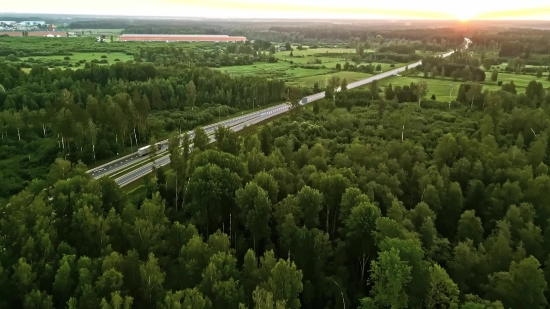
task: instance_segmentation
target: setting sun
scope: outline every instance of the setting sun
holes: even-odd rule
[[[468,7],[464,7],[466,8],[463,8],[463,11],[459,10],[455,12],[454,13],[457,19],[463,22],[467,21],[475,17],[476,13],[471,11]]]

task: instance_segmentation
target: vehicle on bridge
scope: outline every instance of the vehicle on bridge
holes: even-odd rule
[[[143,156],[147,154],[151,151],[151,145],[149,145],[138,149],[138,154],[139,156]],[[162,143],[157,143],[153,146],[157,147],[157,150],[161,150],[162,146]]]

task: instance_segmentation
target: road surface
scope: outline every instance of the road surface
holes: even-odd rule
[[[247,126],[253,125],[285,112],[289,109],[289,105],[285,103],[279,105],[227,120],[209,125],[204,127],[206,133],[210,135],[211,143],[214,139],[213,133],[219,125],[227,127],[236,132]],[[149,160],[148,156],[140,157],[137,152],[118,159],[88,171],[95,179],[108,175],[142,161]],[[407,68],[413,68],[422,64],[421,60],[409,65],[378,74],[368,78],[348,84],[347,88],[350,89],[362,86],[371,82],[399,74]],[[135,169],[130,172],[115,179],[116,183],[120,185],[121,187],[142,177],[152,171],[152,163],[148,163]],[[167,151],[167,140],[161,141],[162,145],[160,153],[165,153],[165,155],[160,157],[155,160],[156,167],[160,167],[169,164],[170,160]],[[308,104],[325,97],[325,93],[322,92],[305,97],[308,102],[300,104]],[[464,49],[467,49],[472,40],[465,38],[466,44]],[[454,52],[449,52],[439,56],[446,57],[450,56]],[[191,139],[195,136],[192,130],[187,133]]]
[[[153,163],[148,163],[134,170],[115,179],[115,182],[121,187],[134,181],[152,172]],[[288,110],[288,105],[286,105],[274,110],[263,113],[259,116],[255,118],[249,120],[245,122],[242,122],[232,127],[227,127],[231,130],[235,132],[242,130],[245,127],[258,123],[275,116],[283,113]],[[155,160],[155,166],[158,168],[166,165],[170,163],[170,159],[168,154],[167,154]],[[210,135],[210,143],[215,141],[214,135]],[[145,157],[146,160],[149,159]]]
[[[95,179],[112,174],[125,168],[137,163],[148,159],[147,156],[139,156],[137,152],[131,154],[112,161],[108,163],[86,171]],[[216,123],[203,127],[208,135],[213,134],[217,127],[222,126],[230,127],[265,115],[272,115],[283,110],[286,111],[286,104],[283,104],[266,109]],[[160,142],[162,146],[158,153],[166,152],[168,148],[168,140],[164,140]],[[189,131],[188,134],[191,140],[194,136],[194,131]]]

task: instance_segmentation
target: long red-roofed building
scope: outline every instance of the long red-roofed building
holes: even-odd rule
[[[239,36],[217,35],[181,35],[177,34],[173,35],[163,34],[124,34],[119,37],[119,41],[158,41],[175,42],[179,41],[196,42],[245,42],[247,37]]]

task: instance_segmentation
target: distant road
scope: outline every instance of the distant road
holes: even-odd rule
[[[210,136],[211,141],[214,141],[213,132],[220,126],[227,127],[236,132],[242,129],[246,126],[250,126],[264,121],[270,118],[286,112],[289,108],[289,104],[285,103],[245,115],[216,123],[203,127]],[[141,157],[136,153],[120,158],[88,171],[95,179],[109,175],[126,168],[149,159],[147,155]],[[421,65],[421,60],[411,64],[369,77],[365,79],[348,84],[347,88],[350,89],[362,86],[371,82],[392,76],[405,71],[406,67],[411,68]],[[147,163],[115,179],[116,183],[122,187],[144,176],[152,171],[152,163]],[[166,155],[158,157],[155,162],[156,167],[160,167],[169,164],[170,160],[167,151],[167,140],[164,140],[159,154],[166,153]],[[325,93],[321,92],[306,97],[308,102],[300,104],[307,104],[319,100],[325,97]],[[464,49],[467,49],[472,40],[465,38],[466,44]],[[446,57],[450,56],[454,52],[449,52],[439,56]],[[191,139],[195,136],[192,130],[187,133]]]

